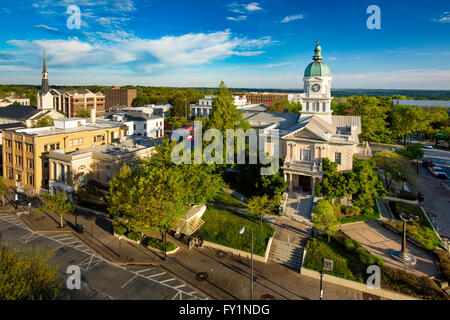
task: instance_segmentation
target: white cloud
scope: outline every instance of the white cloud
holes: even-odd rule
[[[248,4],[244,7],[247,11],[258,11],[263,9],[261,8],[259,3],[257,2],[253,2]]]
[[[233,21],[241,21],[246,20],[247,16],[245,15],[241,15],[237,17],[226,17],[226,19]]]
[[[431,20],[435,22],[442,23],[450,23],[450,12],[446,11],[447,12],[443,12],[439,18],[432,18]]]
[[[297,14],[295,15],[287,16],[283,18],[280,22],[283,23],[287,23],[291,21],[304,19],[304,15],[302,14]]]
[[[211,33],[191,33],[179,36],[165,36],[158,39],[144,39],[136,37],[122,31],[117,31],[113,33],[105,33],[97,32],[97,35],[112,42],[108,43],[101,41],[82,41],[77,38],[65,40],[35,40],[31,41],[21,40],[11,40],[7,42],[20,48],[21,58],[25,60],[35,56],[45,48],[48,55],[48,65],[63,68],[92,66],[115,67],[123,63],[134,63],[131,67],[136,69],[153,70],[158,68],[208,64],[234,55],[239,56],[252,56],[264,53],[261,49],[274,43],[270,37],[265,37],[258,39],[237,38],[228,30]],[[27,61],[31,64],[36,62]]]
[[[42,25],[35,25],[34,28],[46,30],[56,32],[60,31],[56,28],[50,27],[46,25],[44,25],[40,24]]]
[[[229,4],[228,3],[227,7],[230,12],[241,14],[237,17],[227,17],[228,20],[235,21],[242,21],[246,19],[248,14],[250,14],[254,12],[259,11],[263,9],[258,2],[253,2],[246,4],[238,4],[237,2],[233,2]]]

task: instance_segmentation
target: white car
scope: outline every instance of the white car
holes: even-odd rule
[[[441,179],[448,179],[448,176],[446,172],[440,167],[434,167],[430,170],[433,175]]]
[[[423,148],[429,149],[433,149],[433,146],[431,145],[423,145]]]

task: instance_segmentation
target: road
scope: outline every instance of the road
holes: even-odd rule
[[[14,213],[0,213],[0,241],[18,250],[37,246],[43,249],[53,252],[54,256],[50,258],[50,262],[58,265],[61,279],[65,288],[68,276],[65,272],[70,265],[78,265],[81,270],[81,289],[64,289],[63,298],[68,298],[72,300],[82,299],[95,300],[114,300],[118,299],[135,300],[193,300],[206,299],[208,297],[171,274],[159,267],[127,268],[110,263],[99,256],[70,234],[58,233],[46,234],[34,232],[27,227]]]

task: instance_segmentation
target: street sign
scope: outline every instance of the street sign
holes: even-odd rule
[[[332,271],[333,269],[334,261],[332,260],[327,259],[323,259],[323,270],[328,271]]]

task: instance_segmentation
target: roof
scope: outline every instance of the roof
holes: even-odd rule
[[[5,129],[25,128],[23,127],[25,126],[21,124],[23,123],[17,122],[13,123],[0,124],[0,130]]]
[[[393,105],[398,105],[396,104],[403,105],[419,106],[438,107],[450,107],[450,100],[407,100],[393,99]]]
[[[321,61],[315,61],[311,63],[306,67],[304,74],[305,77],[324,76],[331,76],[331,73],[329,68],[326,63],[325,63]]]
[[[356,126],[359,130],[361,133],[361,117],[359,116],[344,116],[332,115],[332,124],[337,128],[344,128],[354,126]]]
[[[0,118],[15,119],[13,120],[22,121],[27,120],[41,111],[43,111],[34,106],[14,105],[9,105],[0,109]]]
[[[249,122],[253,126],[264,126],[276,123],[280,123],[278,129],[285,130],[295,125],[298,121],[300,115],[297,113],[275,113],[269,112],[247,111],[243,111],[243,118]]]

